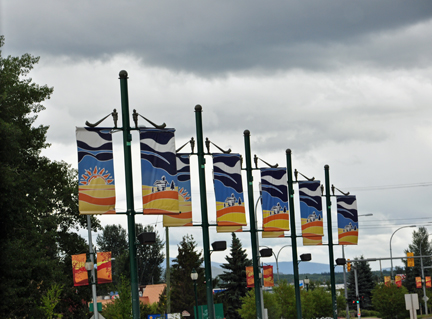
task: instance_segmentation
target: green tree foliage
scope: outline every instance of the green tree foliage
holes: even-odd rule
[[[415,257],[420,255],[427,256],[432,255],[432,248],[429,239],[428,230],[424,227],[419,227],[418,231],[413,230],[412,239],[412,243],[404,250],[405,254],[408,252],[413,252]],[[410,293],[418,293],[421,297],[423,294],[422,289],[417,289],[415,282],[415,277],[421,277],[421,263],[419,258],[415,258],[415,267],[407,267],[407,263],[404,259],[406,278],[403,283]],[[432,260],[429,258],[423,258],[423,267],[430,266],[432,265]],[[430,268],[424,268],[425,276],[430,276],[431,272]]]
[[[198,304],[201,305],[206,304],[206,290],[204,269],[200,267],[203,262],[202,253],[195,252],[197,245],[192,235],[185,235],[178,246],[178,255],[173,261],[170,278],[171,282],[171,308],[172,312],[181,312],[186,309],[192,316],[195,303],[194,288],[190,275],[194,268],[198,274],[197,286]]]
[[[59,302],[63,286],[59,284],[55,284],[42,296],[41,301],[42,304],[39,307],[43,312],[47,319],[52,319],[56,317],[58,318],[62,318],[63,317],[60,313],[55,313],[54,310]]]
[[[246,296],[242,298],[242,307],[238,310],[239,315],[240,313],[240,318],[245,319],[256,319],[257,317],[256,313],[255,294],[255,289],[251,289],[246,295]],[[268,319],[280,319],[282,314],[281,306],[278,301],[278,297],[275,294],[265,291],[263,292],[264,308],[268,309]]]
[[[117,225],[106,225],[103,229],[102,234],[97,237],[96,241],[99,251],[105,252],[110,250],[113,258],[116,258],[126,251],[128,251],[128,243],[126,230],[119,224]]]
[[[114,302],[106,304],[102,312],[103,316],[107,319],[122,319],[131,318],[132,314],[132,303],[131,288],[130,281],[123,274],[120,278],[120,284],[115,287],[119,294],[118,298],[114,299]]]
[[[295,318],[297,313],[296,307],[295,290],[294,286],[288,284],[286,280],[279,281],[279,285],[274,287],[273,290],[274,294],[277,296],[277,300],[281,308],[282,313],[284,317],[289,318]],[[302,306],[303,308],[303,303]]]
[[[404,318],[409,317],[409,313],[405,308],[405,299],[404,295],[408,293],[408,290],[403,286],[398,288],[396,285],[392,284],[389,287],[381,283],[376,286],[372,291],[372,302],[374,309],[380,313],[380,318],[385,319]]]
[[[0,189],[1,232],[0,248],[2,255],[0,262],[0,288],[1,294],[0,313],[12,317],[41,316],[41,310],[36,306],[41,304],[41,298],[56,284],[64,284],[57,312],[64,314],[64,318],[81,317],[86,308],[82,300],[90,300],[90,289],[73,286],[71,263],[71,255],[88,251],[85,241],[73,231],[87,226],[86,216],[79,216],[76,172],[63,162],[54,162],[41,155],[41,151],[49,146],[46,142],[47,126],[34,126],[38,113],[44,110],[43,101],[50,98],[54,88],[36,85],[28,75],[40,58],[28,54],[18,57],[3,57],[0,50]],[[93,217],[93,230],[101,226]],[[4,46],[4,37],[0,35],[0,49]]]
[[[230,253],[231,254],[225,257],[227,263],[220,265],[224,270],[223,274],[219,275],[219,277],[222,282],[219,286],[227,290],[220,293],[220,297],[224,305],[224,309],[225,317],[229,319],[234,319],[241,318],[237,311],[241,306],[241,300],[246,294],[249,289],[247,288],[246,275],[246,266],[252,266],[252,261],[247,258],[246,250],[242,248],[242,245],[240,241],[234,233],[232,233],[232,240]]]
[[[355,275],[354,266],[357,270],[358,287],[359,297],[362,303],[361,307],[365,309],[372,309],[371,296],[371,292],[375,285],[371,268],[370,267],[369,262],[361,261],[356,257],[352,262],[352,269],[349,273],[347,281],[348,291],[348,301],[351,306],[353,305],[352,301],[356,300]],[[361,255],[360,260],[365,259]],[[355,304],[353,309],[355,309]]]

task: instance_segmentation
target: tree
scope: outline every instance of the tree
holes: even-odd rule
[[[242,298],[242,305],[240,309],[238,309],[238,313],[240,314],[240,318],[245,319],[256,319],[257,317],[256,313],[255,294],[255,289],[251,289],[246,295],[246,296]],[[280,319],[282,314],[281,305],[278,303],[278,299],[276,295],[266,291],[264,291],[263,293],[264,307],[268,310],[268,319]]]
[[[281,310],[284,317],[289,318],[295,318],[297,313],[296,307],[295,290],[294,286],[289,284],[286,280],[281,280],[278,286],[273,287],[273,291],[277,297],[278,302],[281,307]],[[302,307],[304,305],[302,299]]]
[[[227,263],[220,265],[224,270],[223,274],[219,275],[221,281],[220,288],[227,289],[220,293],[222,299],[224,304],[224,310],[226,318],[231,319],[241,318],[237,310],[242,306],[241,298],[245,296],[248,291],[246,279],[246,266],[252,266],[252,261],[247,258],[246,250],[242,248],[242,245],[235,233],[232,233],[232,239],[230,255],[225,257]]]
[[[111,251],[112,257],[116,258],[126,251],[128,250],[128,243],[126,231],[120,224],[116,225],[108,225],[103,228],[102,234],[97,236],[96,242],[99,248],[99,251],[105,252],[106,251]]]
[[[202,254],[195,251],[197,245],[192,235],[185,235],[178,246],[178,255],[173,261],[173,265],[171,271],[171,308],[172,312],[181,312],[185,310],[192,314],[195,303],[193,282],[192,281],[190,275],[193,269],[197,270],[198,276],[197,284],[198,305],[206,304],[206,294],[204,269],[201,266],[203,262]]]
[[[372,302],[374,309],[380,313],[380,318],[384,319],[403,318],[407,317],[408,313],[405,307],[405,299],[404,295],[408,293],[407,289],[403,286],[398,288],[395,284],[391,284],[387,286],[380,282],[372,291]]]
[[[369,262],[361,261],[357,258],[352,262],[352,269],[349,274],[347,283],[348,289],[348,300],[350,305],[352,305],[352,301],[356,300],[355,274],[355,268],[357,271],[358,291],[361,302],[362,302],[361,307],[365,309],[372,309],[371,296],[371,290],[375,287],[375,283],[373,280],[373,276],[371,268]],[[360,260],[365,259],[361,255]]]
[[[408,252],[413,252],[415,256],[427,256],[432,255],[432,249],[431,245],[429,241],[429,236],[426,227],[419,227],[418,231],[413,230],[412,239],[412,243],[404,250],[405,254]],[[415,258],[415,267],[407,267],[407,262],[408,261],[404,260],[406,277],[403,283],[410,293],[418,293],[421,297],[423,294],[422,289],[417,289],[415,282],[415,277],[421,277],[421,263],[419,258]],[[432,265],[432,262],[430,258],[423,258],[423,267],[430,266]],[[424,268],[425,276],[431,276],[430,268]]]
[[[56,284],[64,284],[57,310],[64,314],[64,318],[79,317],[87,310],[81,300],[90,300],[90,290],[73,287],[70,255],[87,251],[84,239],[73,231],[87,226],[86,216],[80,216],[78,211],[77,172],[64,162],[53,162],[40,154],[43,149],[49,146],[46,142],[47,126],[33,126],[39,112],[44,111],[43,101],[50,98],[54,88],[36,85],[27,76],[39,59],[28,54],[18,57],[3,57],[0,50],[0,69],[1,74],[0,89],[0,189],[1,234],[0,247],[2,254],[0,261],[0,288],[1,294],[0,313],[6,314],[10,317],[24,317],[30,314],[34,317],[41,316],[41,310],[36,306],[41,304],[43,296]],[[100,227],[96,219],[92,217],[93,231]],[[4,46],[4,37],[0,35],[0,49]]]
[[[140,224],[136,224],[136,233],[139,234],[143,232],[156,232],[156,239],[155,243],[148,245],[139,245],[137,248],[138,276],[139,280],[139,284],[144,285],[161,283],[162,279],[162,272],[163,272],[161,264],[165,261],[165,256],[162,251],[164,247],[164,242],[162,242],[158,233],[151,224],[144,227]]]

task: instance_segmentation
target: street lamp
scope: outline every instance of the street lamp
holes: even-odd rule
[[[191,274],[192,275],[190,275],[194,285],[195,301],[195,307],[196,311],[194,315],[195,318],[198,318],[198,307],[197,290],[197,284],[198,274],[195,269],[196,268],[193,268]]]
[[[390,252],[391,268],[391,280],[393,277],[393,268],[392,253],[392,249],[391,242],[392,238],[397,231],[404,228],[412,227],[416,227],[416,225],[410,225],[408,226],[403,226],[399,228],[394,231],[390,238]]]
[[[305,277],[304,282],[306,290],[307,292],[308,290],[308,286],[310,281],[306,275],[306,279]]]

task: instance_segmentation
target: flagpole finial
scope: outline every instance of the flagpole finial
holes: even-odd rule
[[[286,149],[286,153],[288,154],[291,154],[291,149]]]
[[[195,106],[195,111],[198,112],[202,112],[202,106],[198,104]]]
[[[247,128],[244,132],[244,135],[249,136],[250,136],[250,132]]]
[[[126,79],[128,78],[128,74],[127,71],[123,70],[122,69],[119,73],[119,78],[122,79]]]

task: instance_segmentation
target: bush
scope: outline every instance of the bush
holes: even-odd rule
[[[251,289],[246,296],[242,298],[242,307],[238,311],[242,319],[256,319],[256,313],[255,294],[254,289]],[[264,307],[268,309],[268,319],[280,319],[282,313],[280,305],[279,306],[277,295],[269,292],[264,291],[263,294],[264,303]]]
[[[405,308],[405,299],[404,295],[408,293],[408,290],[404,287],[398,287],[392,283],[388,286],[382,284],[378,284],[372,291],[372,303],[375,310],[379,312],[379,316],[383,319],[392,319],[396,318],[400,319],[409,317],[409,313]]]

